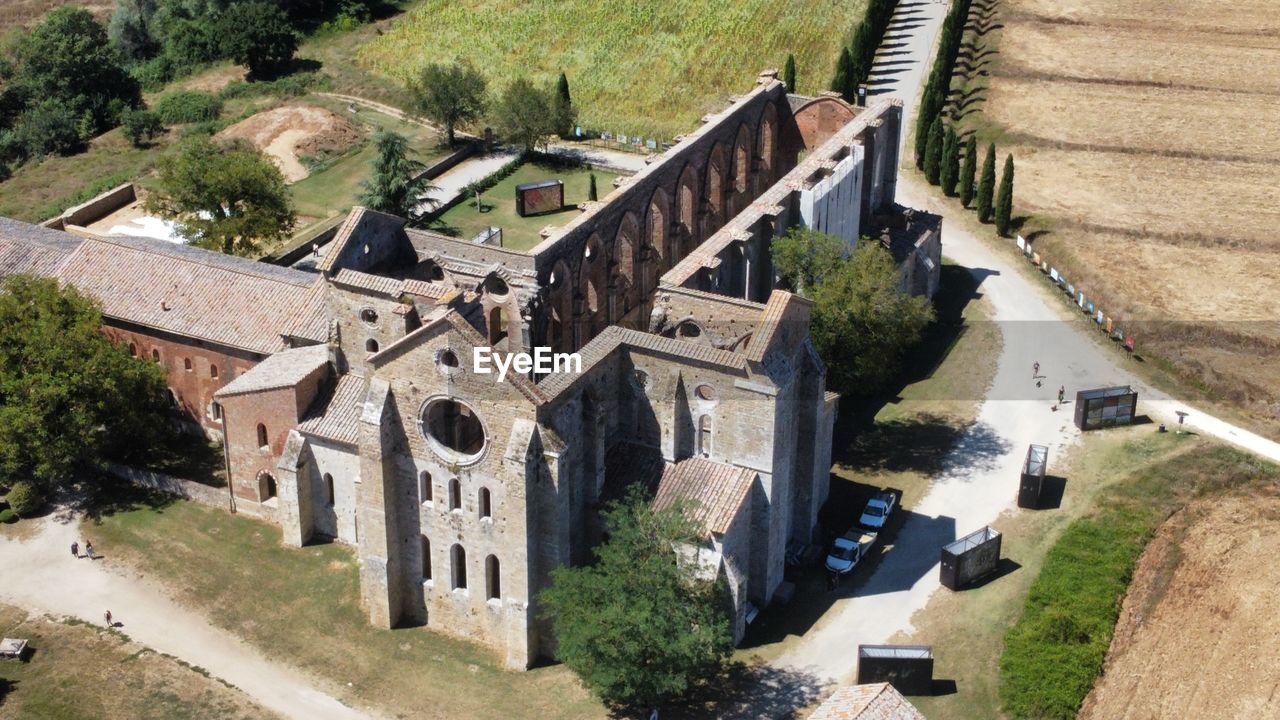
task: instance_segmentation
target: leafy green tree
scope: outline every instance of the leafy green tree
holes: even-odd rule
[[[256,1],[234,4],[223,13],[218,24],[222,33],[224,53],[238,64],[246,66],[251,76],[258,78],[268,78],[287,70],[297,49],[298,39],[287,14],[277,6],[269,3]]]
[[[968,207],[974,198],[977,162],[977,145],[976,134],[971,134],[967,142],[960,179],[960,198],[963,206]]]
[[[616,707],[655,708],[720,672],[733,647],[723,600],[724,586],[698,579],[696,566],[680,559],[675,548],[681,544],[700,545],[698,530],[677,506],[655,511],[634,488],[625,501],[611,504],[603,515],[610,539],[596,548],[596,563],[580,567],[560,567],[552,572],[552,586],[539,596],[546,616],[552,620],[559,643],[558,656],[599,698]]]
[[[96,464],[107,458],[126,460],[150,449],[164,435],[165,375],[159,365],[135,359],[101,333],[102,317],[96,304],[72,287],[60,288],[57,280],[17,275],[8,277],[0,287],[0,484],[29,479],[44,490],[64,482],[76,466]]]
[[[18,42],[13,83],[23,88],[27,97],[45,102],[49,100],[59,101],[78,119],[90,116],[92,131],[102,131],[114,125],[119,106],[136,107],[142,102],[138,83],[125,70],[118,52],[109,42],[105,30],[87,10],[75,7],[62,7],[51,12],[26,36]]]
[[[526,152],[545,142],[556,130],[556,120],[553,109],[553,100],[549,91],[535,86],[525,78],[519,78],[511,83],[503,94],[496,109],[496,124],[501,135],[506,141],[522,146]]]
[[[248,145],[238,144],[223,148],[206,136],[196,136],[183,143],[176,152],[166,156],[160,160],[158,186],[145,203],[149,211],[178,222],[178,232],[192,244],[230,254],[251,255],[261,242],[277,242],[286,239],[296,220],[284,179],[279,169],[260,153]]]
[[[414,105],[417,112],[446,129],[448,142],[452,147],[455,140],[455,131],[458,126],[477,121],[483,116],[486,106],[486,82],[482,74],[467,62],[455,62],[449,65],[434,63],[425,67],[413,85]]]
[[[786,60],[784,67],[783,79],[786,86],[787,91],[791,93],[796,93],[796,62],[793,54],[789,53]]]
[[[589,175],[588,200],[593,202],[598,200],[597,181],[596,175],[592,171]]]
[[[856,96],[857,76],[857,70],[850,48],[846,47],[841,49],[832,83],[831,90],[839,93],[846,102],[853,102]]]
[[[959,159],[960,142],[953,125],[948,125],[944,138],[940,174],[940,184],[946,196],[954,196],[956,192],[956,186],[960,170]]]
[[[85,144],[81,134],[81,123],[83,116],[78,116],[71,105],[59,98],[48,98],[31,107],[19,120],[15,134],[15,138],[24,155],[37,157],[50,154],[71,155],[83,149]]]
[[[991,221],[993,208],[993,196],[995,188],[995,161],[996,149],[994,143],[990,143],[985,154],[976,200],[976,207],[979,220],[984,223]]]
[[[797,226],[790,229],[784,236],[775,239],[771,245],[771,250],[775,273],[779,276],[782,286],[801,295],[811,296],[813,290],[822,280],[824,276],[832,272],[846,259],[848,247],[843,241],[832,235],[813,229]]]
[[[125,58],[134,61],[140,61],[152,56],[159,50],[159,43],[151,31],[151,22],[160,4],[157,0],[116,0],[108,25],[108,35],[111,42]]]
[[[995,205],[995,222],[998,235],[1007,236],[1011,226],[1013,199],[1014,167],[1014,160],[1012,154],[1006,156]]]
[[[571,136],[577,119],[577,111],[573,104],[566,75],[562,72],[559,77],[556,90],[553,99],[553,110],[556,126],[556,133],[562,138],[567,138]]]
[[[939,184],[942,159],[944,138],[942,118],[936,116],[930,127],[928,141],[926,147],[924,167],[924,172],[929,182],[935,185]]]
[[[141,148],[145,147],[165,130],[164,124],[156,113],[145,110],[132,110],[126,112],[122,118],[122,131],[134,147]]]
[[[901,355],[918,341],[923,331],[933,319],[933,310],[927,299],[910,295],[901,289],[899,270],[890,253],[873,239],[865,238],[858,244],[849,260],[824,276],[813,292],[814,307],[811,334],[818,349],[828,366],[828,387],[846,395],[865,395],[880,389],[891,376]]]
[[[371,209],[411,219],[418,214],[416,209],[421,203],[430,202],[422,197],[433,187],[423,173],[427,169],[424,164],[408,156],[408,141],[404,136],[388,131],[380,131],[373,139],[378,154],[372,162],[373,172],[370,178],[362,183],[360,202]]]

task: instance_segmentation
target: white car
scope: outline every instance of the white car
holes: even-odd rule
[[[877,536],[874,532],[864,532],[857,530],[852,530],[843,536],[836,539],[829,554],[826,559],[826,566],[827,570],[838,575],[843,575],[851,571],[856,565],[870,550]]]
[[[859,525],[878,530],[883,528],[888,518],[896,506],[896,496],[890,492],[880,492],[869,500],[859,519]]]

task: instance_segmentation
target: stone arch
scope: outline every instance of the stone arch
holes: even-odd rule
[[[772,185],[775,181],[778,125],[777,116],[777,110],[773,102],[768,102],[762,111],[758,127],[758,145],[756,153],[759,160],[759,171],[757,175],[759,185],[763,188]]]
[[[671,266],[675,265],[692,251],[699,241],[699,227],[698,223],[699,211],[699,179],[696,169],[690,164],[685,167],[677,184],[676,197],[677,206],[675,230],[675,236],[672,241],[672,255],[670,261]]]
[[[615,262],[611,265],[613,276],[610,283],[613,300],[610,315],[610,323],[620,322],[640,301],[640,286],[637,280],[637,265],[640,236],[638,220],[633,212],[627,212],[620,221],[613,245]]]
[[[753,189],[752,176],[752,143],[747,125],[743,123],[739,127],[734,145],[732,160],[732,172],[729,193],[729,217],[737,216],[751,201]]]
[[[549,302],[550,312],[548,334],[548,344],[557,352],[570,352],[577,348],[574,330],[574,298],[577,290],[568,266],[563,259],[559,259],[553,267],[549,280]]]
[[[706,239],[722,226],[726,219],[726,209],[725,205],[727,192],[726,184],[727,170],[726,150],[723,144],[717,142],[708,157],[705,185],[706,208],[702,216],[702,238]]]
[[[583,293],[583,306],[580,315],[581,328],[578,334],[578,344],[585,344],[606,327],[608,320],[608,271],[609,261],[603,244],[598,235],[593,233],[584,246],[582,259],[579,268],[579,287]]]
[[[645,225],[650,258],[646,265],[647,271],[642,280],[642,291],[649,294],[656,286],[658,277],[672,266],[670,200],[666,190],[657,187],[651,196],[648,206]]]

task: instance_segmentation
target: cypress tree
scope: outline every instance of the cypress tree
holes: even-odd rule
[[[970,136],[966,145],[963,168],[960,177],[960,198],[963,206],[968,208],[974,197],[977,163],[976,155],[977,149],[976,134]]]
[[[597,180],[594,172],[589,173],[588,201],[598,201]]]
[[[876,49],[876,45],[871,37],[871,29],[865,19],[856,28],[850,48],[851,53],[858,71],[856,75],[855,90],[857,85],[867,80]]]
[[[960,142],[953,125],[948,125],[943,146],[942,163],[940,170],[941,187],[947,196],[954,196],[959,173],[959,150]]]
[[[1012,210],[1014,171],[1014,161],[1011,154],[1006,157],[1001,178],[995,206],[995,222],[998,235],[1007,236],[1010,229]]]
[[[942,117],[935,117],[929,131],[925,155],[924,170],[926,177],[931,184],[937,185],[939,182],[944,139]]]
[[[846,102],[852,102],[853,96],[849,89],[857,87],[854,77],[856,70],[852,56],[848,47],[843,48],[839,57],[831,87],[833,91],[838,92]]]
[[[793,54],[788,54],[784,68],[784,82],[788,92],[796,93],[796,68],[795,59]]]
[[[984,158],[980,182],[977,193],[977,212],[980,221],[984,223],[991,221],[993,206],[993,195],[995,188],[995,146],[992,142],[988,147]]]
[[[565,73],[561,72],[558,80],[556,92],[554,97],[553,108],[557,133],[563,138],[568,138],[572,133],[576,114],[573,109],[569,86]]]

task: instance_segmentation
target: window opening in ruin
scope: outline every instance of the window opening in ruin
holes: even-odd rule
[[[424,411],[422,422],[424,434],[438,445],[437,452],[452,453],[464,457],[452,459],[468,460],[478,456],[483,449],[485,442],[485,434],[483,426],[469,406],[455,400],[443,398],[430,402]]]
[[[704,457],[709,457],[711,449],[712,421],[710,416],[703,415],[699,420],[698,437],[698,445],[697,452]]]
[[[257,427],[257,438],[259,447],[263,449],[267,449],[269,445],[269,438],[266,426],[262,423],[259,423]]]
[[[450,480],[448,494],[449,492],[449,509],[453,511],[461,509],[461,504],[460,481],[456,478]]]
[[[160,360],[160,353],[158,349],[153,349],[151,354],[154,361],[159,362]]]
[[[695,323],[691,321],[685,321],[678,326],[677,333],[680,338],[697,338],[701,336],[702,332],[701,328]]]
[[[454,544],[451,549],[451,586],[453,590],[467,589],[467,577],[465,551],[460,544]]]
[[[489,318],[489,340],[491,346],[496,346],[503,340],[507,338],[507,331],[505,315],[501,307],[495,307],[490,311]]]
[[[276,482],[273,476],[268,473],[264,472],[259,475],[260,486],[259,490],[261,499],[264,502],[277,496],[277,491]]]
[[[425,535],[421,536],[422,558],[422,580],[427,581],[432,580],[432,570],[430,548],[430,541]]]
[[[216,365],[210,365],[210,377],[216,380],[219,376],[219,372]]]
[[[452,350],[445,349],[440,355],[440,364],[449,368],[456,368],[460,366],[460,362],[456,353]]]
[[[166,388],[166,397],[170,408],[177,409],[179,405],[179,400],[176,392],[171,388]]]
[[[184,370],[189,372],[193,370],[193,364],[191,358],[184,358],[183,365],[184,363]]]
[[[366,351],[371,354],[378,352],[379,348],[378,342],[374,339],[371,338],[366,341],[365,346]]]
[[[135,343],[128,343],[128,350],[131,357],[137,357],[137,348]]]
[[[326,501],[329,507],[333,507],[335,504],[335,493],[334,480],[331,474],[325,473],[323,477],[326,493]]]
[[[501,298],[506,296],[509,292],[509,286],[499,275],[489,275],[485,280],[483,284],[484,291],[489,294]]]
[[[419,475],[419,495],[422,503],[431,503],[433,498],[432,475],[426,471],[422,471]]]
[[[716,394],[714,388],[707,384],[701,384],[696,388],[695,393],[698,398],[705,401],[714,401],[716,398]]]
[[[492,555],[486,557],[486,595],[487,599],[492,600],[500,599],[501,590],[500,585],[500,567],[498,559]]]
[[[491,519],[492,515],[491,510],[491,494],[489,489],[482,487],[479,491],[478,495],[479,515],[480,519]]]
[[[360,312],[360,317],[361,321],[370,326],[376,325],[378,321],[378,313],[372,308],[365,307]]]

